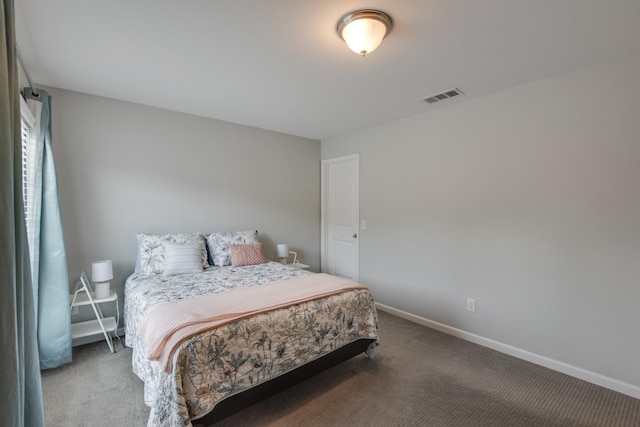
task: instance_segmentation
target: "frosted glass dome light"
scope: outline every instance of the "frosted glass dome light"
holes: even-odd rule
[[[352,51],[363,56],[372,52],[380,45],[382,41],[391,30],[392,26],[392,21],[390,16],[383,12],[377,10],[367,9],[351,12],[343,16],[338,22],[336,29],[339,35],[346,43]]]

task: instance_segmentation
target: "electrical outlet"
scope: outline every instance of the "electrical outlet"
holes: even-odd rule
[[[467,310],[473,312],[475,312],[476,307],[476,303],[475,299],[469,298],[467,298],[466,305]]]

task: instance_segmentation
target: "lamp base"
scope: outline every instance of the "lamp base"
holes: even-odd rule
[[[286,265],[287,264],[288,258],[286,257],[281,257],[280,260],[281,263]]]
[[[110,292],[110,282],[106,281],[108,282],[96,282],[95,285],[95,298],[97,299],[106,298],[109,296]]]

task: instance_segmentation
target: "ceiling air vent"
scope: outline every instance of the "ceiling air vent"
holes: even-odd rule
[[[436,94],[424,98],[424,101],[430,104],[460,95],[465,94],[460,89],[455,88]]]

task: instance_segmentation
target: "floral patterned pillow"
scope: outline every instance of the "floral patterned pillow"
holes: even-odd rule
[[[237,231],[233,232],[213,233],[206,236],[206,241],[211,258],[214,266],[222,266],[231,265],[230,244],[252,244],[259,243],[258,238],[257,231]]]
[[[158,274],[163,273],[164,265],[164,243],[176,243],[180,244],[198,242],[202,244],[202,252],[201,256],[203,269],[209,267],[205,244],[201,233],[177,234],[153,234],[137,233],[138,242],[139,272],[149,274]]]

